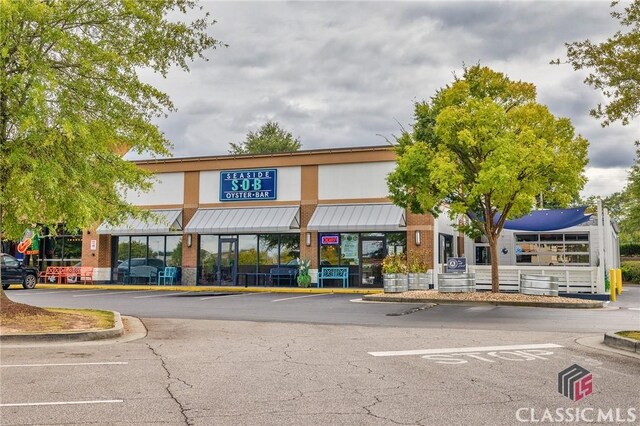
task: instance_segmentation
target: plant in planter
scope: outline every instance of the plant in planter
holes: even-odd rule
[[[396,255],[389,255],[385,257],[382,264],[382,268],[385,292],[400,292],[408,290],[407,268],[406,259],[403,254],[398,254]]]
[[[430,282],[428,272],[428,267],[427,263],[423,260],[415,257],[408,267],[408,282],[409,290],[428,290]]]
[[[299,272],[297,278],[297,283],[299,287],[306,287],[304,288],[310,287],[311,283],[311,277],[309,273],[310,264],[309,260],[305,260],[300,262],[299,268]]]

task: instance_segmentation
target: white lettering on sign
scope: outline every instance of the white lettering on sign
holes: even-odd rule
[[[485,353],[473,352],[475,353],[457,353],[449,354],[423,355],[422,358],[441,364],[465,364],[469,362],[469,359],[492,363],[497,360],[514,361],[519,362],[523,361],[544,360],[548,360],[545,356],[553,355],[552,351],[537,350],[533,349],[531,350],[505,351],[493,351]]]

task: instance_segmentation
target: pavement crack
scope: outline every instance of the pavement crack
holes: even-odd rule
[[[178,406],[181,414],[184,419],[184,423],[188,426],[192,426],[193,424],[189,418],[186,413],[187,410],[174,394],[171,389],[172,383],[173,381],[177,381],[182,383],[190,388],[194,387],[192,385],[181,379],[172,376],[172,375],[166,364],[164,357],[157,352],[151,345],[147,344],[147,346],[152,353],[156,357],[160,360],[162,368],[164,369],[168,382],[165,388],[170,397],[171,397]]]

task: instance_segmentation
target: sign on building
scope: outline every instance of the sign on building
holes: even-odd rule
[[[252,169],[250,170],[233,170],[220,172],[220,201],[242,201],[265,200],[277,200],[277,169]]]

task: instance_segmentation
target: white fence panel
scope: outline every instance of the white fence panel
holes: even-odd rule
[[[567,293],[594,293],[603,292],[605,289],[598,289],[597,282],[597,267],[552,267],[552,268],[525,266],[499,266],[500,291],[519,291],[519,280],[520,274],[541,275],[553,276],[559,278],[559,291]],[[476,273],[476,286],[477,290],[491,290],[491,265],[468,265],[469,272]]]

